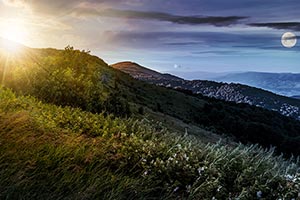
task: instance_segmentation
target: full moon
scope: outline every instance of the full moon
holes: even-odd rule
[[[281,40],[282,45],[287,48],[291,48],[295,46],[297,43],[297,38],[295,34],[290,32],[287,32],[283,34]]]

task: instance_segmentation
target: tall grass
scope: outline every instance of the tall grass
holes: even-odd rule
[[[274,156],[273,149],[266,150],[255,145],[249,146],[239,145],[232,147],[219,144],[204,144],[196,138],[188,136],[183,137],[170,133],[158,123],[150,121],[117,118],[100,114],[94,114],[70,107],[60,107],[42,103],[31,97],[17,96],[9,90],[0,89],[0,199],[281,199],[290,199],[299,197],[300,182],[297,162],[286,160],[279,156]]]

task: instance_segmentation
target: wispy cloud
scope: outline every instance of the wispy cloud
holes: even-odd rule
[[[249,24],[250,26],[261,27],[266,27],[276,29],[291,30],[296,31],[300,31],[300,22],[273,22],[271,23],[253,23]]]
[[[78,16],[95,15],[105,17],[110,17],[128,19],[134,19],[153,20],[170,22],[178,24],[187,24],[191,25],[208,24],[216,26],[226,26],[236,24],[241,20],[247,18],[243,16],[189,16],[173,15],[168,13],[158,12],[148,12],[131,10],[127,10],[109,9],[102,10],[87,8],[78,8],[73,11],[73,13]]]

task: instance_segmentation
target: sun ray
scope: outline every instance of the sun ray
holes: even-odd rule
[[[19,20],[8,20],[2,24],[0,33],[3,38],[17,43],[24,43],[27,35],[27,30],[24,24]]]
[[[27,28],[21,20],[8,20],[6,21],[1,23],[0,26],[0,37],[2,38],[0,42],[1,42],[1,47],[5,49],[8,53],[13,54],[18,52],[21,48],[23,43],[25,43],[27,35],[28,35]]]

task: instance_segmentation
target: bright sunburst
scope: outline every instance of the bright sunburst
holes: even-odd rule
[[[3,25],[1,29],[1,34],[4,39],[6,39],[10,40],[14,42],[20,43],[24,43],[26,38],[27,31],[25,25],[21,23],[16,21],[9,21],[4,24]]]
[[[4,40],[1,42],[4,44],[2,44],[5,48],[7,50],[10,52],[16,52],[19,50],[20,44],[19,46],[20,42],[22,44],[25,42],[26,38],[27,32],[26,28],[23,23],[16,21],[8,21],[2,24],[1,23],[0,35]]]

